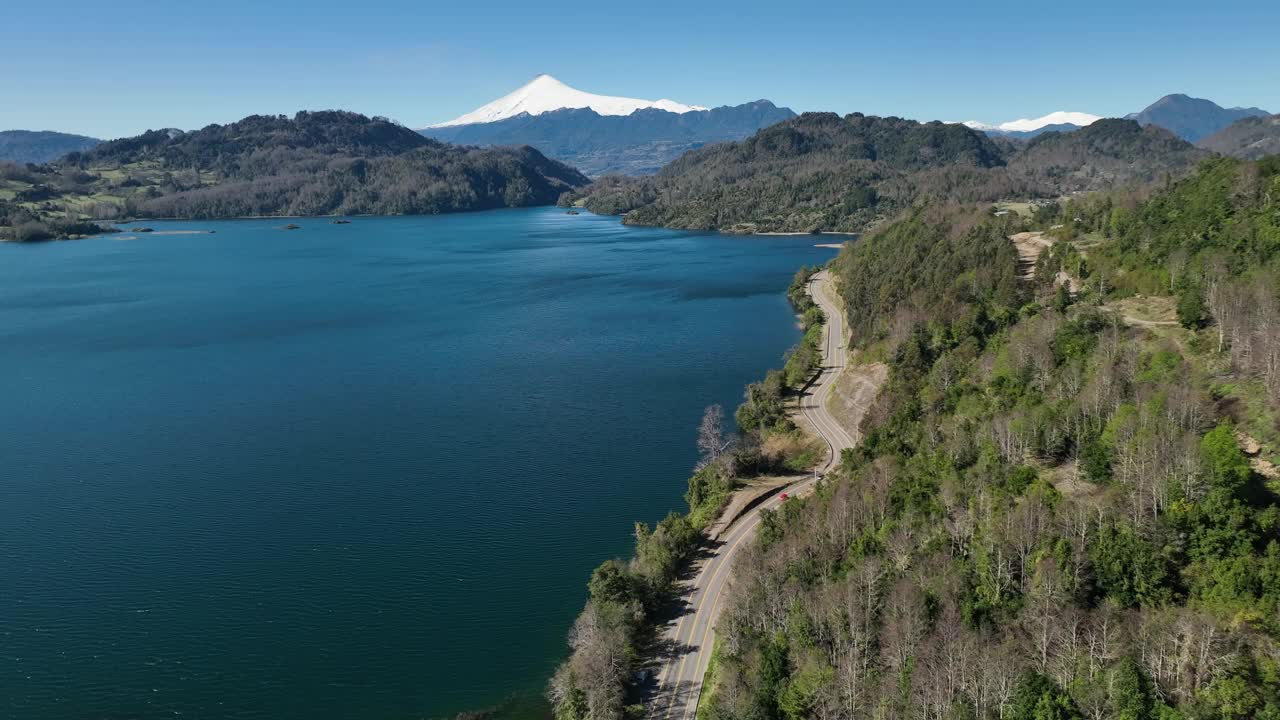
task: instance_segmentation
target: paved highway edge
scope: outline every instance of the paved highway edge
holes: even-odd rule
[[[695,577],[688,598],[693,611],[682,614],[671,629],[663,634],[673,647],[688,647],[677,663],[675,657],[666,657],[656,676],[657,687],[649,703],[648,716],[652,718],[687,720],[696,713],[714,646],[714,625],[722,607],[725,587],[732,572],[732,562],[738,548],[753,537],[762,510],[779,507],[782,501],[776,495],[744,513],[724,530],[722,543],[703,564]],[[823,349],[824,365],[803,389],[799,402],[799,412],[828,446],[829,459],[813,477],[788,486],[782,491],[790,494],[806,493],[840,462],[842,450],[855,445],[852,435],[827,411],[826,403],[838,376],[846,368],[846,337],[843,314],[827,290],[833,289],[829,270],[822,270],[810,279],[807,291],[825,314]]]

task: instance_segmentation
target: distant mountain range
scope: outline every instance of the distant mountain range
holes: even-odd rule
[[[665,99],[654,101],[591,94],[571,87],[548,75],[540,75],[519,89],[458,118],[422,129],[423,135],[448,142],[484,146],[529,145],[594,177],[613,173],[638,176],[652,174],[686,152],[711,144],[745,139],[764,127],[795,117],[795,113],[766,100],[710,110]],[[1142,111],[1125,116],[1141,125],[1163,128],[1186,141],[1195,142],[1225,128],[1243,118],[1267,116],[1260,108],[1223,108],[1210,101],[1178,94],[1166,96]],[[993,137],[1025,142],[1049,133],[1069,133],[1096,124],[1102,116],[1080,111],[1057,111],[1039,117],[992,123],[970,120],[959,124]]]
[[[47,131],[9,130],[0,132],[0,161],[8,161],[22,163],[43,163],[52,161],[70,152],[87,150],[102,142],[95,138],[79,135]]]
[[[561,109],[589,109],[600,115],[625,116],[642,109],[656,109],[679,114],[708,109],[700,106],[687,105],[666,99],[651,101],[632,98],[600,95],[589,93],[573,88],[546,74],[541,74],[520,88],[471,112],[449,121],[432,125],[427,129],[495,122],[516,117],[524,113],[533,116]]]
[[[989,135],[1022,138],[1030,138],[1048,132],[1062,132],[1075,130],[1092,124],[1103,118],[1088,113],[1067,111],[1058,111],[1033,119],[1021,119],[993,125],[972,120],[960,123],[972,129],[985,132]]]
[[[1268,116],[1268,112],[1259,108],[1224,108],[1209,100],[1189,97],[1183,94],[1172,94],[1162,98],[1141,111],[1126,115],[1125,119],[1135,120],[1144,127],[1152,125],[1166,129],[1183,139],[1193,143],[1223,129],[1244,118]],[[1091,125],[1102,118],[1088,113],[1059,111],[1034,119],[1023,119],[996,124],[991,124],[972,120],[961,123],[968,127],[995,136],[1029,139],[1048,132],[1069,132]]]
[[[516,91],[459,118],[422,129],[423,135],[447,142],[485,146],[529,145],[592,176],[614,173],[634,175],[651,174],[685,152],[712,143],[742,139],[767,126],[796,116],[794,112],[766,100],[711,109],[664,100],[652,101],[597,95],[577,90],[543,74]]]
[[[1266,116],[1271,113],[1256,107],[1246,108],[1237,107],[1224,108],[1209,100],[1189,97],[1183,94],[1171,94],[1160,99],[1140,112],[1127,115],[1125,119],[1133,119],[1143,126],[1154,125],[1165,128],[1189,142],[1194,142],[1217,132],[1244,118]]]
[[[735,106],[708,108],[667,99],[651,100],[595,94],[578,90],[549,75],[539,75],[518,89],[471,112],[415,131],[426,137],[445,142],[483,147],[528,145],[591,176],[618,174],[637,176],[650,175],[690,151],[714,144],[746,139],[762,129],[796,117],[796,112],[763,99]],[[1276,151],[1276,122],[1261,108],[1224,108],[1211,101],[1180,94],[1167,95],[1141,111],[1125,116],[1142,127],[1158,127],[1211,151],[1251,158]],[[60,132],[0,131],[0,162],[49,163],[71,152],[85,151],[100,143],[94,138]],[[1023,143],[1051,133],[1068,133],[1096,125],[1102,117],[1081,111],[1057,111],[1038,117],[992,123],[970,120],[958,124],[1006,143]]]

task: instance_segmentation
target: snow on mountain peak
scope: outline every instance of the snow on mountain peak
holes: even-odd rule
[[[531,81],[513,92],[451,121],[428,126],[434,128],[500,121],[524,113],[535,115],[566,108],[589,108],[601,115],[628,115],[639,109],[652,108],[678,113],[702,110],[707,108],[682,104],[668,99],[653,101],[632,98],[598,95],[577,90],[546,74],[540,74]]]
[[[1020,119],[1004,123],[999,126],[1001,130],[1017,132],[1030,132],[1051,125],[1071,124],[1082,127],[1090,125],[1103,118],[1088,113],[1065,111],[1056,111],[1035,119]]]
[[[1103,118],[1088,113],[1067,111],[1056,111],[1035,119],[1020,119],[994,125],[975,121],[966,121],[962,124],[972,129],[982,131],[1013,132],[1032,132],[1048,126],[1067,124],[1083,127],[1090,125]]]

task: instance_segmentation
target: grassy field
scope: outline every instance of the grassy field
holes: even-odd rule
[[[1021,202],[1010,201],[1006,202],[1000,202],[996,204],[997,211],[1005,211],[1017,214],[1023,217],[1031,217],[1034,210],[1035,204],[1031,202]]]
[[[1111,301],[1104,305],[1104,309],[1114,312],[1131,321],[1131,324],[1152,325],[1177,325],[1176,302],[1174,298],[1167,296],[1150,296],[1136,295],[1131,297]]]

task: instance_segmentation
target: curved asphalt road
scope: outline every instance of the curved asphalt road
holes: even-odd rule
[[[656,675],[656,687],[648,704],[648,717],[660,720],[690,720],[694,717],[713,646],[713,628],[721,607],[735,552],[753,537],[762,508],[776,509],[782,503],[776,495],[743,515],[721,535],[720,543],[696,569],[696,576],[686,593],[688,600],[686,612],[664,630],[663,637],[668,650]],[[845,325],[829,272],[823,269],[810,280],[808,291],[826,315],[823,348],[825,364],[801,398],[800,409],[805,418],[829,446],[829,458],[817,471],[817,475],[825,474],[839,463],[841,450],[856,445],[849,433],[826,410],[826,400],[833,388],[834,379],[846,365]],[[792,484],[784,491],[792,495],[810,490],[817,477]]]

